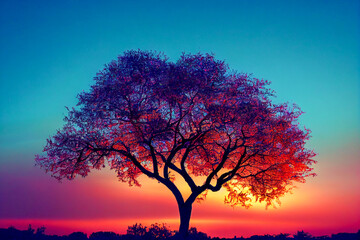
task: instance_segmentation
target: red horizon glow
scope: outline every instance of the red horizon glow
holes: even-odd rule
[[[294,222],[280,221],[259,221],[255,220],[239,222],[241,221],[234,222],[227,219],[195,219],[191,220],[191,227],[194,227],[212,237],[225,237],[230,238],[236,236],[249,237],[255,235],[276,235],[282,233],[296,234],[296,232],[304,230],[314,236],[322,236],[334,234],[342,232],[357,232],[360,228],[355,224],[349,228],[349,226],[337,226],[335,222],[331,227],[326,223],[322,223],[309,221],[299,229],[298,223]],[[84,232],[89,236],[92,232],[105,231],[114,232],[120,234],[126,234],[127,227],[136,223],[140,223],[145,226],[149,226],[154,223],[165,223],[172,230],[177,230],[179,225],[177,217],[172,219],[144,219],[140,220],[132,219],[95,219],[87,220],[81,219],[77,220],[29,219],[0,219],[0,228],[6,228],[10,226],[23,230],[27,229],[29,225],[34,229],[45,226],[47,235],[68,235],[74,232]],[[258,229],[261,225],[261,230]]]
[[[151,181],[141,178],[142,187],[130,187],[126,184],[117,181],[114,172],[106,170],[96,171],[86,177],[60,183],[52,179],[46,174],[38,174],[31,177],[31,182],[25,180],[30,176],[12,177],[12,170],[1,172],[2,178],[12,183],[12,187],[23,190],[11,193],[12,189],[8,189],[6,198],[0,198],[1,206],[8,206],[1,209],[0,227],[5,228],[12,226],[26,230],[29,224],[34,228],[46,226],[46,234],[66,235],[78,230],[90,234],[97,231],[111,231],[122,234],[126,232],[127,227],[137,223],[141,223],[148,226],[154,223],[165,223],[173,230],[177,230],[179,222],[177,206],[171,192],[155,181]],[[286,233],[294,234],[302,230],[316,236],[328,235],[341,232],[358,232],[360,224],[360,207],[357,203],[360,199],[360,193],[355,190],[358,183],[352,176],[358,174],[359,165],[356,161],[339,167],[328,163],[326,170],[320,160],[316,170],[322,178],[310,178],[306,184],[298,184],[298,188],[286,196],[282,198],[282,205],[276,209],[272,208],[265,210],[264,204],[256,204],[248,210],[241,207],[232,208],[223,203],[224,192],[210,193],[205,201],[200,204],[194,204],[191,225],[201,231],[213,237],[222,237],[245,236]],[[348,153],[346,158],[355,159],[356,155]],[[340,173],[341,177],[330,178]],[[338,156],[334,155],[333,160]]]

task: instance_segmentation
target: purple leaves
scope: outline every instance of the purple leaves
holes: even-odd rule
[[[58,178],[72,178],[77,175],[85,176],[92,168],[101,168],[106,160],[117,173],[119,179],[133,185],[138,185],[137,177],[144,174],[166,185],[175,194],[176,190],[174,178],[169,172],[178,174],[188,183],[194,194],[193,200],[206,190],[218,191],[224,184],[229,192],[228,203],[245,205],[251,193],[261,201],[269,203],[287,192],[293,181],[304,181],[305,176],[309,175],[315,154],[304,147],[310,131],[300,129],[297,119],[302,113],[298,107],[290,107],[286,104],[274,105],[271,101],[274,92],[268,88],[269,82],[229,70],[227,65],[208,54],[183,54],[176,63],[169,62],[164,55],[139,50],[126,52],[110,63],[96,75],[94,84],[89,91],[79,94],[77,108],[69,109],[65,127],[50,138],[44,149],[45,155],[36,157],[36,163]],[[191,176],[204,176],[206,180],[202,186],[196,186]],[[238,188],[247,188],[247,193],[243,194]]]

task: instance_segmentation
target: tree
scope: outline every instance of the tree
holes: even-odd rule
[[[94,84],[89,91],[78,95],[78,104],[76,108],[68,109],[64,127],[48,140],[43,155],[36,155],[36,163],[59,179],[72,179],[77,175],[86,176],[91,169],[101,169],[107,161],[117,173],[119,180],[134,185],[140,186],[137,177],[143,174],[156,180],[167,187],[174,195],[178,205],[180,216],[179,236],[185,236],[188,231],[193,201],[204,198],[208,190],[217,193],[223,186],[228,192],[225,202],[230,204],[248,207],[252,196],[259,202],[265,201],[268,206],[291,189],[293,182],[303,182],[307,176],[313,175],[311,166],[314,162],[314,152],[305,148],[305,143],[309,138],[310,131],[299,127],[298,118],[302,113],[298,107],[285,104],[273,104],[270,98],[275,94],[268,88],[269,82],[255,78],[249,75],[231,71],[225,63],[208,54],[183,54],[176,63],[170,62],[164,55],[151,52],[131,50],[126,52],[108,65],[96,75]],[[190,196],[185,199],[177,186],[174,176],[183,178],[191,190]],[[194,180],[194,176],[202,176],[203,182],[199,183]]]

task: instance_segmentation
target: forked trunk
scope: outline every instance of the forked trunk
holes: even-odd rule
[[[178,234],[178,238],[181,239],[187,239],[188,235],[190,220],[192,209],[192,204],[181,204],[183,205],[179,205],[180,221],[180,225]]]

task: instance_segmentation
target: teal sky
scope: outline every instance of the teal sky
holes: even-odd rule
[[[175,62],[182,52],[191,53],[214,53],[216,58],[226,61],[231,68],[241,72],[252,73],[256,77],[272,81],[271,88],[277,92],[276,102],[297,103],[305,113],[300,119],[301,123],[312,130],[312,137],[307,146],[319,153],[317,170],[326,172],[327,165],[355,164],[359,167],[360,123],[360,74],[360,36],[359,1],[352,0],[286,1],[261,0],[217,1],[80,1],[74,0],[52,1],[34,1],[1,0],[0,6],[0,192],[9,191],[1,177],[1,172],[42,174],[41,170],[33,168],[33,156],[41,152],[47,138],[62,126],[66,106],[73,107],[76,103],[76,95],[90,86],[96,73],[107,63],[125,51],[132,49],[153,50],[162,52]],[[0,218],[11,217],[11,211],[2,217],[1,208],[7,208],[7,201],[0,202]],[[341,156],[344,151],[352,156],[342,159],[325,156],[332,155]],[[318,175],[319,181],[330,182],[330,177]],[[354,174],[351,178],[356,182],[360,178]],[[14,216],[22,215],[14,212]]]

